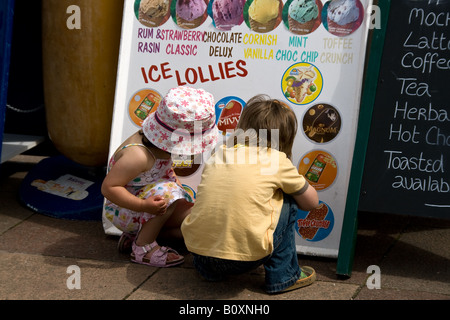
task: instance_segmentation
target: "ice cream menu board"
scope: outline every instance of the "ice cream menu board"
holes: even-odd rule
[[[292,162],[319,192],[321,204],[314,212],[299,212],[296,228],[298,235],[297,248],[301,253],[337,257],[358,117],[367,34],[367,11],[372,2],[368,0],[335,0],[331,1],[305,0],[127,0],[125,4],[120,57],[111,142],[111,152],[129,135],[136,131],[148,115],[156,110],[162,98],[170,88],[181,85],[193,86],[210,91],[215,96],[217,125],[224,140],[235,127],[246,102],[256,94],[265,93],[286,103],[297,115],[299,127],[293,150]],[[176,170],[181,181],[194,198],[203,168],[202,161],[208,155],[202,155],[191,164],[181,162]],[[217,197],[226,197],[226,190],[217,190]]]
[[[448,81],[450,77],[450,1],[404,1],[392,1],[385,41],[375,102],[360,199],[360,209],[373,212],[382,212],[450,218],[450,94]]]

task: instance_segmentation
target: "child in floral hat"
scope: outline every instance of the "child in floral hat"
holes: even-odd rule
[[[102,192],[106,199],[105,206],[105,216],[123,233],[119,241],[119,251],[132,241],[131,261],[138,263],[158,267],[167,267],[177,265],[183,262],[184,258],[171,248],[158,246],[156,239],[162,230],[169,236],[182,237],[179,227],[193,205],[193,200],[180,184],[172,167],[172,155],[188,156],[210,151],[214,148],[218,138],[218,132],[215,123],[215,111],[213,95],[201,89],[196,89],[189,87],[178,87],[170,90],[164,98],[155,112],[150,114],[143,122],[142,129],[132,135],[121,144],[111,158],[108,167],[108,173],[102,184]]]

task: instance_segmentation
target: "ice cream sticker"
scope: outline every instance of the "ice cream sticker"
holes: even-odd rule
[[[233,132],[240,118],[240,116],[245,105],[245,102],[241,99],[237,97],[233,96],[229,96],[221,99],[216,104],[216,110],[215,108],[216,116],[216,123],[218,127],[219,131],[223,136],[228,135]]]
[[[304,116],[302,123],[303,125],[303,130],[307,138],[312,141],[318,143],[324,143],[332,141],[339,133],[341,126],[341,118],[339,112],[332,106],[328,104],[323,103],[319,103],[314,105],[308,109]]]
[[[142,25],[149,27],[156,27],[160,26],[166,22],[170,16],[170,0],[135,0],[135,13],[137,18]]]
[[[322,22],[324,26],[331,34],[342,37],[349,35],[358,29],[362,22],[364,17],[364,8],[359,0],[332,0],[325,4],[322,11]]]
[[[161,95],[157,91],[150,89],[143,89],[134,94],[131,98],[129,103],[128,110],[129,116],[131,121],[136,125],[140,127],[142,126],[142,123],[149,114],[155,112],[161,100]]]
[[[281,21],[283,4],[281,0],[249,0],[245,3],[244,10],[244,19],[248,27],[252,30],[258,33],[265,33],[269,32],[273,30],[279,25]]]
[[[172,18],[176,24],[180,27],[184,29],[194,29],[198,27],[204,23],[207,18],[207,0],[172,0],[171,7],[171,12]]]
[[[321,0],[288,0],[285,4],[283,8],[283,20],[285,25],[291,33],[299,35],[305,35],[310,33],[316,30],[320,26],[321,22],[321,12],[323,6]]]
[[[314,241],[312,242],[320,241],[326,238],[330,234],[333,229],[334,223],[334,215],[330,207],[324,202],[320,201],[318,207],[308,212],[306,211],[298,210],[297,215],[297,219],[296,230],[300,237],[308,241]]]
[[[231,30],[233,27],[238,26],[244,21],[243,16],[243,11],[244,5],[246,0],[211,0],[208,5],[208,15],[213,19],[213,24],[217,29],[227,31]]]
[[[335,159],[332,155],[327,152],[323,150],[314,150],[303,156],[299,163],[298,168],[298,172],[303,175],[312,186],[318,191],[324,190],[330,186],[334,182],[337,175],[337,164]]]
[[[293,65],[287,69],[283,76],[281,85],[283,93],[288,100],[293,103],[299,105],[307,104],[315,100],[321,93],[323,86],[323,79],[320,71],[313,65],[308,63],[302,62]]]

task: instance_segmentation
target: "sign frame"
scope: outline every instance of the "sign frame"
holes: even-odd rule
[[[381,20],[380,29],[373,29],[372,40],[368,54],[369,56],[364,83],[358,124],[358,128],[350,178],[342,231],[341,235],[340,246],[336,274],[345,277],[351,277],[356,242],[358,221],[358,207],[365,160],[370,131],[372,117],[380,69],[384,46],[384,42],[386,34],[391,0],[379,0],[378,4],[381,14]]]

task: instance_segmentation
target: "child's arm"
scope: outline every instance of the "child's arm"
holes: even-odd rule
[[[298,206],[300,210],[308,211],[312,210],[318,206],[319,205],[319,201],[317,191],[310,185],[309,184],[307,188],[303,193],[295,195],[296,194],[292,195]]]
[[[145,154],[146,151],[140,148],[130,148],[121,155],[103,181],[101,189],[102,194],[109,200],[119,206],[128,209],[139,212],[146,212],[154,214],[164,214],[167,208],[167,205],[162,196],[155,196],[145,199],[141,199],[128,192],[124,186],[130,181],[149,168],[149,159],[147,154]]]

